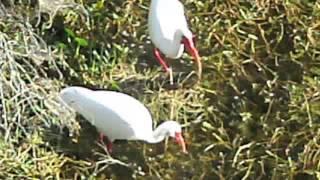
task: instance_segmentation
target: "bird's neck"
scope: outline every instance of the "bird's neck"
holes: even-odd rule
[[[169,128],[167,123],[165,122],[161,124],[152,132],[152,133],[151,137],[146,140],[150,143],[157,143],[163,141],[168,135],[169,137]]]

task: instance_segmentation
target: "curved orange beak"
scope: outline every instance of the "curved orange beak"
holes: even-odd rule
[[[198,74],[200,80],[201,78],[202,70],[202,66],[200,57],[198,51],[195,46],[194,43],[193,39],[189,39],[184,37],[182,40],[182,42],[186,48],[187,52],[191,55],[197,64],[198,68]]]
[[[176,141],[182,148],[183,153],[188,153],[186,149],[186,147],[184,139],[181,133],[180,132],[176,132],[175,135],[175,139]]]

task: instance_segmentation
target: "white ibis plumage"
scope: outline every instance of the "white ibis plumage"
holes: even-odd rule
[[[154,49],[154,53],[156,57],[159,62],[163,67],[170,75],[170,79],[172,82],[172,71],[161,56],[159,50],[167,57],[174,59],[180,58],[183,54],[184,48],[192,55],[197,64],[198,68],[198,75],[201,79],[202,67],[198,51],[195,46],[193,39],[193,35],[188,26],[186,18],[184,12],[184,7],[182,3],[178,0],[151,0],[148,18],[148,28],[151,39],[155,47]]]
[[[110,153],[112,149],[112,142],[115,140],[142,140],[151,143],[157,143],[163,140],[167,137],[171,137],[175,138],[177,143],[181,145],[183,152],[187,153],[181,127],[179,123],[175,121],[166,121],[160,124],[154,131],[152,125],[152,118],[148,109],[139,101],[131,96],[119,92],[98,90],[96,91],[81,87],[73,86],[62,89],[60,93],[60,97],[65,103],[83,116],[101,133],[107,137],[108,141],[107,148]]]

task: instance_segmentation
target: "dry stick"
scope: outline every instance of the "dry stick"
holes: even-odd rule
[[[308,100],[308,99],[305,93],[303,93],[303,94],[305,101],[307,113],[308,117],[309,123],[308,123],[310,128],[313,127],[313,119],[311,113],[310,106]]]
[[[7,129],[8,129],[7,112],[6,105],[5,107],[6,102],[5,102],[6,100],[4,96],[4,88],[3,84],[2,79],[5,79],[4,74],[5,73],[0,73],[1,74],[0,79],[0,93],[2,108],[1,116],[0,117],[3,117],[4,127],[2,128]],[[0,45],[3,45],[0,47],[3,51],[7,45],[4,36],[6,35],[2,33],[0,33]],[[5,66],[6,62],[5,57],[1,57],[3,58],[0,58],[0,65],[3,64],[0,67],[0,72],[3,72],[3,67]],[[7,139],[8,135],[8,131],[6,131],[5,135],[5,139]],[[1,61],[2,59],[3,63]],[[2,47],[3,46],[5,47]]]

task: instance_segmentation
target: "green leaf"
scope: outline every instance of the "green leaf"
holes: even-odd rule
[[[65,31],[68,35],[69,36],[74,38],[75,37],[75,33],[70,29],[69,28],[65,28]]]
[[[111,88],[114,90],[121,90],[120,86],[116,83],[118,82],[112,81],[111,84]]]
[[[75,40],[79,46],[85,47],[88,46],[88,41],[82,38],[76,37]]]
[[[104,4],[105,0],[101,0],[96,3],[96,7],[94,7],[98,10],[103,9],[104,8]]]
[[[59,42],[58,45],[58,47],[62,49],[66,49],[67,47],[67,45],[63,43]]]

